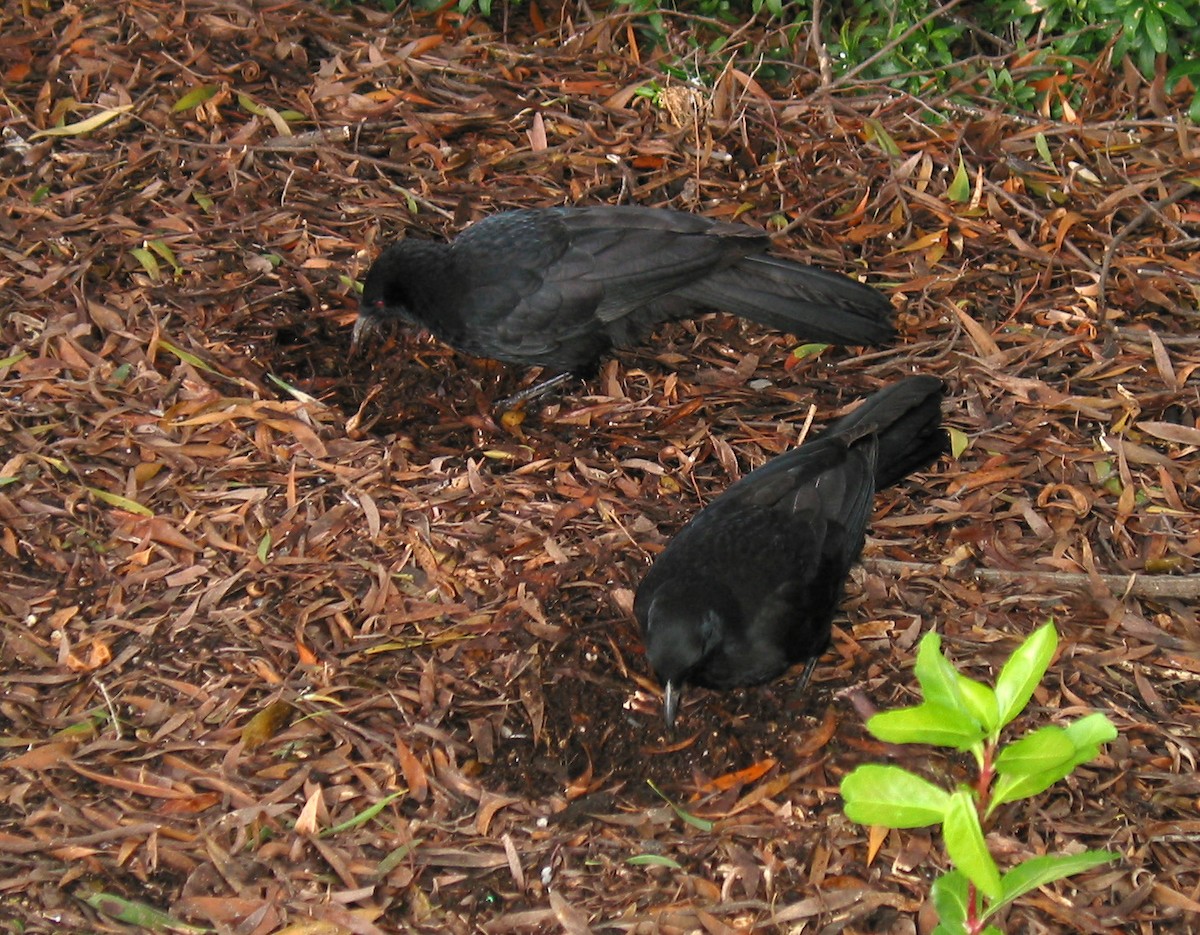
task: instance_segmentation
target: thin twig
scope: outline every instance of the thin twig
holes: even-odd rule
[[[1115,596],[1157,599],[1200,599],[1200,575],[1177,576],[1132,574],[1128,575],[1095,574],[980,568],[970,569],[969,575],[981,584],[1002,585],[1017,583],[1046,585],[1057,588],[1073,590],[1090,590],[1095,583],[1104,584]],[[955,570],[943,565],[934,563],[915,563],[879,558],[866,558],[863,563],[868,570],[892,575],[915,574],[957,577]]]

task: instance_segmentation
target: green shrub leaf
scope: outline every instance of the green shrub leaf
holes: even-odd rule
[[[940,635],[930,631],[922,638],[918,650],[914,672],[926,701],[953,710],[965,712],[958,684],[958,672],[941,651]]]
[[[845,814],[854,822],[865,825],[877,825],[893,828],[923,827],[941,822],[950,796],[946,791],[924,779],[899,767],[874,764],[867,764],[857,768],[843,779],[841,786]]]
[[[974,720],[988,735],[999,730],[998,707],[995,692],[989,687],[964,675],[958,674],[958,685],[964,705]]]
[[[946,850],[952,861],[989,900],[999,899],[1002,894],[999,870],[987,848],[972,795],[965,789],[960,789],[950,796],[945,812],[943,831]]]
[[[953,870],[939,877],[933,884],[931,890],[931,900],[937,913],[940,926],[948,926],[947,932],[962,933],[965,929],[968,899],[968,880],[965,874],[958,870]]]
[[[1051,620],[1028,637],[1003,666],[996,681],[995,692],[999,710],[999,728],[1008,724],[1023,710],[1046,671],[1057,647],[1057,633]]]
[[[961,709],[954,709],[930,702],[918,706],[882,712],[871,717],[866,724],[868,731],[878,739],[891,743],[923,743],[954,748],[960,750],[968,750],[985,737],[986,732],[973,717]]]
[[[1016,742],[1005,747],[996,759],[995,768],[998,773],[1013,776],[1027,776],[1055,769],[1074,760],[1077,748],[1064,729],[1056,726],[1047,726],[1036,731]]]
[[[1001,880],[1002,895],[998,901],[988,907],[982,918],[986,919],[1008,903],[1039,887],[1117,859],[1121,856],[1118,852],[1104,851],[1088,851],[1071,855],[1047,855],[1033,858],[1023,862],[1004,874]]]

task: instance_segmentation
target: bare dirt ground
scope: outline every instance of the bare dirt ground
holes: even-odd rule
[[[1085,102],[1064,120],[1003,118],[983,99],[950,124],[921,121],[921,104],[870,88],[824,89],[806,66],[782,84],[754,77],[754,48],[782,38],[757,26],[737,36],[738,62],[672,111],[635,92],[661,73],[625,17],[496,24],[449,15],[146,0],[113,6],[8,4],[0,16],[0,226],[0,715],[0,927],[9,932],[111,932],[156,926],[149,909],[218,932],[928,932],[922,901],[945,860],[936,835],[894,831],[876,840],[841,816],[838,782],[860,762],[895,761],[942,781],[968,777],[962,758],[877,743],[863,730],[862,709],[912,703],[914,644],[930,628],[972,673],[987,678],[1027,632],[1053,615],[1063,646],[1021,727],[1105,710],[1121,731],[1102,757],[1042,796],[1004,808],[990,835],[1003,865],[1042,852],[1111,847],[1122,861],[1027,896],[1003,919],[1008,932],[1200,931],[1198,514],[1200,131],[1176,118],[1182,104],[1114,69],[1076,75]],[[470,221],[513,206],[621,202],[662,205],[789,230],[778,249],[835,269],[860,272],[894,298],[901,337],[889,350],[793,356],[798,340],[720,315],[670,325],[517,420],[500,421],[491,405],[536,375],[459,355],[421,334],[400,331],[359,359],[347,354],[359,280],[381,245],[398,236],[448,236]],[[747,470],[794,445],[810,412],[819,427],[860,396],[914,370],[948,380],[947,422],[971,440],[965,452],[879,497],[870,540],[812,688],[795,698],[793,678],[759,690],[688,694],[679,738],[663,736],[658,697],[628,608],[649,559],[687,518]],[[683,820],[655,790],[712,825],[709,831]]]

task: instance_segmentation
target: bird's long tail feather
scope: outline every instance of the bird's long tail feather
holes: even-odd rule
[[[918,375],[901,380],[869,396],[859,407],[830,426],[822,437],[838,435],[852,439],[875,435],[877,446],[875,487],[881,489],[897,482],[910,473],[928,465],[949,448],[949,438],[942,426],[941,402],[945,389],[943,381],[934,376]]]
[[[704,307],[726,311],[802,338],[839,344],[866,345],[885,344],[895,335],[891,320],[893,308],[887,298],[872,287],[839,274],[766,255],[745,257],[737,265],[713,273],[677,293]]]

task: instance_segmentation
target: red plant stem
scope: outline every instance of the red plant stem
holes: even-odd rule
[[[988,742],[985,746],[976,788],[977,794],[976,806],[982,828],[990,799],[990,786],[995,774],[993,764],[993,760],[995,752],[995,744]]]
[[[974,935],[980,931],[979,915],[978,910],[978,893],[974,884],[968,881],[968,894],[967,907],[966,930],[970,935]]]

